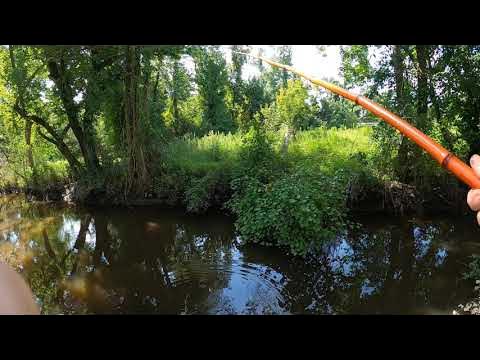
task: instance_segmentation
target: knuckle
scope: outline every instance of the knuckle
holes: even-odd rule
[[[470,190],[467,196],[467,202],[471,209],[475,211],[476,211],[480,210],[480,190]]]

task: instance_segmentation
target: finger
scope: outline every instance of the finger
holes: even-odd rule
[[[480,209],[480,189],[475,189],[477,190],[470,190],[468,193],[467,198],[467,202],[470,207],[473,211],[479,211]]]
[[[477,221],[480,226],[480,212],[478,212],[477,215]]]
[[[475,154],[475,155],[472,156],[470,160],[470,164],[474,171],[476,175],[480,178],[480,156]]]

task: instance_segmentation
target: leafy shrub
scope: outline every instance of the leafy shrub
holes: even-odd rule
[[[237,178],[246,175],[258,178],[262,181],[267,181],[277,175],[278,170],[282,168],[281,159],[279,158],[274,146],[275,140],[272,134],[267,132],[264,128],[257,123],[250,127],[249,131],[243,135],[241,147],[239,153],[239,162],[234,175]]]
[[[235,194],[229,204],[232,210],[237,216],[236,228],[247,241],[259,243],[269,243],[287,247],[293,254],[304,255],[310,250],[317,248],[334,237],[344,224],[345,200],[344,190],[337,179],[299,169],[293,173],[286,175],[266,185],[253,176],[242,180],[242,189]],[[238,185],[239,181],[233,186]]]

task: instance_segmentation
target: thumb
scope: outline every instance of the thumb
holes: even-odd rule
[[[470,160],[470,164],[476,175],[480,178],[480,156],[478,155],[473,155]]]

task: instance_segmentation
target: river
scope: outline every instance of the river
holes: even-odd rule
[[[464,218],[420,218],[383,216],[355,217],[358,228],[341,234],[319,254],[306,260],[287,255],[284,251],[271,247],[244,244],[235,231],[232,219],[221,214],[189,215],[177,210],[148,207],[90,209],[58,203],[27,202],[23,196],[0,196],[0,259],[15,268],[29,283],[43,314],[352,314],[449,314],[473,296],[473,283],[461,278],[471,255],[480,253],[480,231],[473,216]]]

